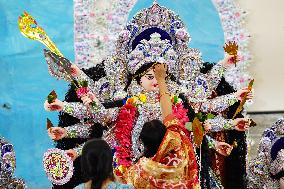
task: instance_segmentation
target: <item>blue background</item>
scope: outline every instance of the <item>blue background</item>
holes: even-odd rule
[[[0,0],[0,136],[3,136],[13,144],[16,152],[17,164],[16,176],[24,178],[28,185],[28,188],[50,188],[50,184],[47,179],[43,170],[42,161],[42,157],[44,152],[53,145],[53,142],[48,138],[45,125],[47,116],[57,125],[57,113],[44,112],[43,103],[46,97],[51,90],[55,89],[58,94],[59,99],[63,99],[68,85],[63,81],[58,81],[50,76],[47,69],[42,50],[44,46],[38,42],[29,40],[20,34],[17,23],[18,17],[25,10],[31,14],[37,21],[40,26],[44,28],[47,33],[66,57],[74,62],[73,17],[73,1],[69,0],[43,0],[39,1],[33,0]],[[223,32],[217,11],[210,0],[158,0],[160,4],[171,9],[181,16],[185,22],[192,39],[190,46],[201,50],[205,61],[215,62],[219,60],[223,57],[223,52],[222,48],[224,41]],[[145,0],[139,0],[130,13],[130,18],[139,10],[150,6],[153,1]],[[5,103],[10,109],[4,108]]]

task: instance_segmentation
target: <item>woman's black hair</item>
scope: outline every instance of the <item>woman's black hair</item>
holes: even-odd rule
[[[89,189],[101,189],[103,182],[107,179],[111,179],[112,181],[114,180],[113,169],[113,160],[112,151],[107,142],[101,139],[93,139],[88,141],[87,141],[82,150],[81,164],[82,174],[85,180],[90,181],[91,179],[91,188]]]
[[[163,139],[166,132],[166,128],[164,124],[159,120],[153,120],[149,122],[147,122],[144,124],[139,138],[142,142],[145,148],[144,151],[144,156],[148,158],[153,157],[156,153]]]

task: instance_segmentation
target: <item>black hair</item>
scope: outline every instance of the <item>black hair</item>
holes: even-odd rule
[[[147,122],[144,124],[139,138],[142,142],[145,148],[144,151],[144,156],[148,158],[154,156],[158,150],[159,147],[163,139],[166,132],[166,128],[164,124],[159,120],[153,120],[149,122]]]
[[[112,151],[107,142],[101,139],[94,139],[87,141],[82,150],[81,164],[82,174],[84,178],[86,181],[90,180],[92,181],[90,189],[100,189],[102,186],[103,182],[107,179],[111,179],[112,181],[114,180],[113,169],[113,160]]]
[[[149,64],[144,64],[134,73],[136,74],[129,74],[127,77],[127,83],[125,88],[124,89],[126,92],[127,90],[127,89],[131,83],[134,78],[137,82],[137,84],[140,84],[142,75],[144,73],[151,68],[154,64],[155,63],[147,63]]]

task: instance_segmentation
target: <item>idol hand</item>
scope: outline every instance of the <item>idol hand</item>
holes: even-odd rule
[[[235,119],[234,120],[234,128],[238,131],[246,131],[249,127],[250,124],[249,121],[250,123],[249,119],[245,118],[237,118]]]
[[[223,60],[221,60],[221,64],[226,68],[228,68],[232,66],[233,65],[235,65],[235,61],[237,61],[235,56],[233,55],[226,54]]]
[[[74,64],[72,64],[70,70],[71,68],[71,75],[74,77],[76,77],[80,74],[81,70]]]
[[[56,141],[61,139],[67,136],[67,134],[66,129],[59,127],[53,127],[48,129],[48,134],[50,138]]]
[[[62,111],[64,106],[64,103],[61,101],[57,99],[54,99],[56,100],[52,103],[48,103],[48,100],[45,101],[44,106],[45,110],[48,111]]]
[[[74,161],[78,156],[78,155],[75,150],[71,149],[65,151],[69,157],[72,157],[70,158]]]
[[[244,97],[247,93],[246,99],[249,100],[253,98],[253,92],[246,87],[246,88],[241,89],[236,92],[235,94],[239,101],[240,99],[240,101],[243,100]]]
[[[89,106],[92,102],[98,102],[98,100],[95,95],[96,94],[94,94],[90,92],[88,92],[87,95],[82,96],[81,99],[83,103],[85,106]]]
[[[228,156],[230,155],[233,148],[234,147],[224,142],[216,142],[216,151],[220,154],[224,156]]]

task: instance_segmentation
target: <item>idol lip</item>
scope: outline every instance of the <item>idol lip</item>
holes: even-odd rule
[[[155,87],[158,87],[158,84],[154,84],[151,86]]]

